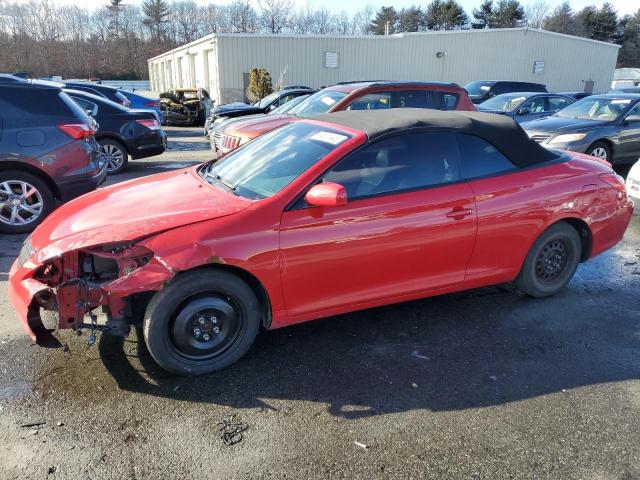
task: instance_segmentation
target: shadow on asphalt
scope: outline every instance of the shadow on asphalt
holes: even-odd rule
[[[557,297],[537,300],[522,296],[508,287],[491,287],[478,290],[369,310],[260,334],[253,348],[243,360],[225,370],[208,376],[191,378],[173,377],[156,366],[139,337],[126,340],[102,336],[99,345],[100,356],[106,368],[123,390],[186,401],[225,405],[235,408],[270,408],[269,399],[296,400],[327,403],[330,414],[349,419],[420,409],[440,411],[493,406],[594,384],[640,378],[640,361],[636,354],[639,342],[637,321],[611,310],[603,322],[604,304],[615,297],[611,292],[600,293],[600,306],[595,308],[583,290],[569,289]],[[136,367],[132,362],[132,345]]]

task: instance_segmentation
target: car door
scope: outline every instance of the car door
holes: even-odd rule
[[[368,145],[342,159],[326,172],[319,181],[339,183],[347,189],[347,205],[338,207],[310,207],[302,200],[283,213],[281,221],[280,244],[282,259],[282,282],[284,299],[288,314],[293,317],[394,298],[418,292],[441,289],[462,282],[475,239],[476,217],[472,192],[468,184],[460,181],[457,146],[452,133],[408,133],[381,140]]]
[[[618,146],[616,150],[615,157],[615,161],[636,161],[640,156],[640,102],[638,102],[625,116],[621,123],[618,138]]]
[[[520,123],[533,120],[548,115],[548,102],[546,96],[537,96],[525,102],[518,110],[516,115],[514,118]]]

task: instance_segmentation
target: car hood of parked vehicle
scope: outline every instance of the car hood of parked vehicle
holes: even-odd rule
[[[526,130],[532,130],[558,133],[567,131],[586,130],[603,127],[611,124],[612,122],[608,121],[590,120],[560,117],[551,115],[551,116],[526,122],[522,124],[523,128]]]
[[[252,201],[232,194],[208,183],[198,175],[198,166],[188,169],[172,171],[132,180],[96,190],[62,206],[47,218],[31,235],[31,246],[37,253],[37,257],[40,262],[59,255],[64,252],[93,246],[133,241],[182,226],[235,214],[251,205]]]
[[[298,120],[298,117],[287,115],[269,115],[264,117],[252,119],[237,123],[231,124],[228,128],[224,130],[224,133],[233,136],[239,136],[252,139],[267,132],[284,125]]]
[[[505,111],[501,110],[482,107],[482,104],[480,104],[476,106],[477,111],[486,113],[499,114],[511,116],[516,112],[512,111]]]
[[[260,111],[262,110],[253,105],[242,102],[234,102],[232,103],[220,105],[214,108],[212,113],[215,115],[222,115],[226,113],[238,111]]]

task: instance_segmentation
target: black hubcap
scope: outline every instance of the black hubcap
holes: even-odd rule
[[[219,355],[228,349],[235,341],[239,335],[241,323],[241,314],[231,299],[223,296],[213,294],[189,300],[177,314],[170,332],[170,337],[173,345],[179,354],[187,358],[198,360],[205,360]]]
[[[537,257],[535,268],[537,278],[544,282],[551,282],[557,279],[564,270],[567,264],[567,248],[563,241],[555,240],[545,245]]]

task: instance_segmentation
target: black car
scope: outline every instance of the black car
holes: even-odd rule
[[[163,131],[153,112],[146,110],[132,110],[93,94],[71,89],[65,89],[66,93],[83,109],[97,121],[99,127],[95,137],[100,146],[100,150],[106,163],[106,167],[109,174],[119,173],[127,167],[129,155],[133,159],[145,158],[163,153],[166,148],[166,135]]]
[[[88,82],[63,82],[64,88],[85,92],[102,97],[128,108],[131,106],[130,100],[121,92],[117,88]]]
[[[262,114],[267,113],[295,98],[302,95],[307,95],[316,92],[312,89],[307,87],[289,87],[273,93],[253,104],[238,102],[221,105],[213,109],[212,113],[210,118],[225,117],[229,118],[255,114]]]
[[[495,96],[507,93],[518,92],[547,92],[546,86],[542,84],[518,81],[496,81],[482,80],[471,82],[464,86],[471,100],[475,104],[479,104]]]
[[[20,77],[10,74],[0,74],[0,84],[12,83],[21,82],[26,82],[26,80]]]
[[[94,189],[106,179],[106,167],[100,159],[99,148],[95,138],[95,122],[67,95],[58,87],[22,81],[0,84],[0,232],[17,233],[32,231],[55,207],[56,202],[65,202]]]
[[[622,94],[593,95],[578,101],[549,117],[521,124],[531,138],[547,147],[568,150],[587,154],[618,164],[635,162],[640,156],[640,94]]]
[[[590,92],[577,92],[573,91],[571,92],[558,92],[558,94],[568,96],[574,98],[575,100],[579,100],[583,98],[585,98],[593,94]]]

